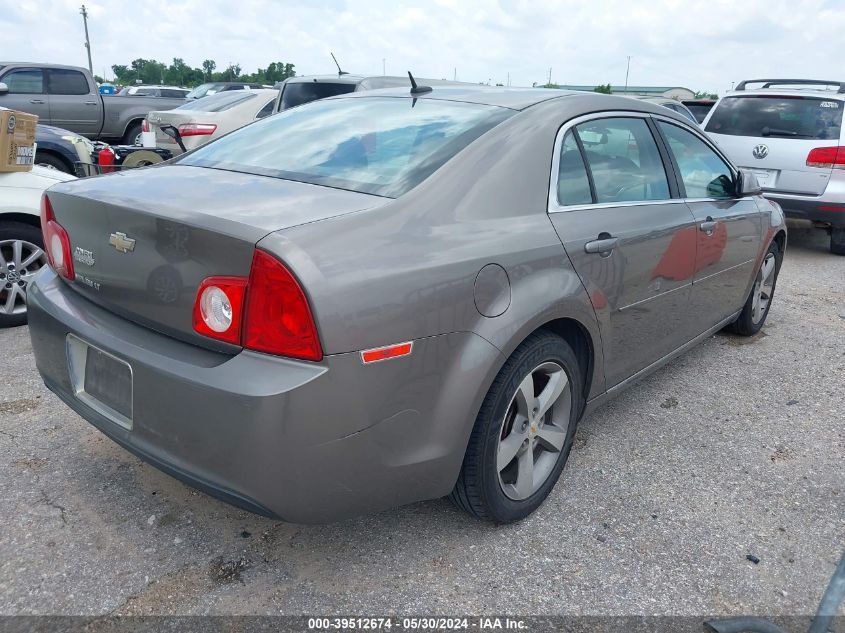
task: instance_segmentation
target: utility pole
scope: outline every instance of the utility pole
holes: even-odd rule
[[[628,91],[628,79],[629,75],[630,65],[631,56],[629,55],[627,58],[626,74],[625,83],[625,87],[624,92],[627,93]]]
[[[456,81],[457,81],[456,67],[454,69],[453,76],[453,80]]]
[[[548,80],[547,85],[551,85],[552,72],[552,68],[550,66]]]
[[[386,76],[386,59],[384,58],[382,59],[383,65],[383,76]]]
[[[87,50],[88,64],[89,71],[93,76],[93,69],[89,35],[87,21],[88,14],[85,5],[82,4],[80,13],[83,17],[84,26],[86,42],[85,41],[85,46]]]

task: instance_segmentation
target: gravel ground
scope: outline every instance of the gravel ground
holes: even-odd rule
[[[186,487],[120,449],[60,403],[39,381],[25,328],[0,331],[3,366],[0,389],[0,614],[354,614],[465,613],[653,615],[748,614],[812,614],[845,546],[845,258],[829,255],[823,233],[793,231],[768,322],[761,335],[749,340],[718,334],[582,421],[565,474],[543,508],[518,525],[498,527],[471,520],[440,499],[328,526],[306,527],[271,521],[233,508]]]

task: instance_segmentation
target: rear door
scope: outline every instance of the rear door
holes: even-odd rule
[[[38,68],[17,67],[0,75],[0,82],[7,84],[8,92],[0,95],[0,107],[21,111],[37,115],[41,123],[49,123],[50,116],[49,111],[49,98],[46,92],[46,86],[43,69]]]
[[[844,102],[835,93],[830,96],[751,94],[725,97],[717,103],[705,124],[705,130],[735,165],[753,170],[764,191],[809,195],[818,195],[824,192],[831,175],[831,167],[807,167],[808,154],[815,148],[835,146],[839,144]]]
[[[557,138],[550,197],[549,214],[569,257],[590,297],[601,326],[607,385],[611,387],[675,350],[695,335],[687,321],[695,260],[695,228],[693,215],[678,194],[674,180],[667,171],[665,150],[656,142],[649,116],[629,113],[611,116],[594,115],[577,119],[563,128]]]
[[[46,69],[48,92],[50,99],[50,112],[51,124],[88,136],[95,136],[100,132],[102,113],[102,102],[98,92],[89,85],[87,77],[81,72],[70,69]]]
[[[753,197],[737,198],[734,194],[735,172],[702,136],[669,120],[659,119],[657,126],[666,142],[685,200],[696,220],[696,257],[690,318],[701,333],[740,308],[744,302],[762,239],[762,215]]]

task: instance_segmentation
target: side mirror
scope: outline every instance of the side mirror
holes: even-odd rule
[[[762,194],[762,189],[754,173],[746,169],[740,169],[735,184],[735,193],[737,197],[747,197]]]
[[[7,94],[9,91],[7,84],[3,82],[0,82],[0,94]]]

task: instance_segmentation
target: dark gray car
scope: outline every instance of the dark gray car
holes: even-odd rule
[[[754,177],[737,170],[688,120],[659,106],[618,97],[551,90],[437,87],[363,92],[322,100],[258,121],[165,165],[53,186],[45,197],[44,224],[53,263],[30,289],[30,331],[38,369],[49,388],[110,438],[165,471],[241,507],[296,522],[323,522],[446,494],[471,514],[497,522],[525,517],[543,502],[564,468],[579,418],[624,388],[726,325],[744,336],[760,330],[768,312],[787,235],[779,207],[761,197]]]

